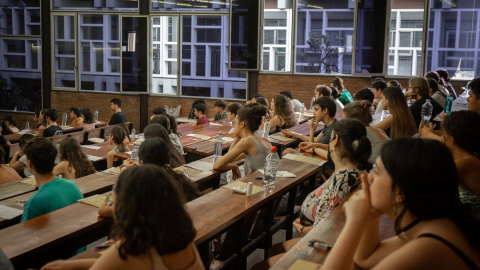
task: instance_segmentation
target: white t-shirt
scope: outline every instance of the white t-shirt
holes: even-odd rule
[[[27,159],[26,155],[24,155],[18,160],[25,164],[24,169],[24,173],[25,177],[27,177],[32,176],[31,172],[29,170],[27,163]]]
[[[338,99],[334,99],[336,106],[336,112],[335,117],[337,120],[341,120],[343,117],[343,110],[344,106]]]
[[[295,99],[292,99],[291,102],[292,108],[294,111],[295,112],[300,112],[301,106],[302,108],[302,104],[299,100]]]

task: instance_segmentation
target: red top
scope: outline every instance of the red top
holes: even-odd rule
[[[206,116],[202,116],[201,118],[197,120],[197,124],[202,124],[209,123],[210,121]]]

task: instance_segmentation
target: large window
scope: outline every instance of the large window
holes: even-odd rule
[[[264,16],[262,56],[262,70],[267,71],[290,71],[291,36],[292,10],[291,9],[265,9]]]
[[[16,1],[0,0],[0,89],[1,93],[0,104],[0,110],[33,111],[41,108],[41,70],[42,60],[41,55],[40,10],[39,1]]]

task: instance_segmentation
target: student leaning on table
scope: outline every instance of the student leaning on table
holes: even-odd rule
[[[114,147],[113,150],[109,151],[107,154],[107,169],[108,169],[114,166],[115,156],[116,154],[121,153],[128,151],[129,151],[128,147],[125,144],[125,140],[127,139],[127,135],[125,130],[123,126],[122,125],[118,125],[111,129],[111,134],[109,138],[109,143]]]
[[[45,265],[41,270],[56,269],[163,269],[172,269],[199,270],[204,268],[201,258],[193,241],[196,233],[193,223],[185,208],[185,200],[171,176],[163,169],[154,165],[145,165],[131,168],[122,173],[114,187],[112,199],[112,205],[114,212],[115,222],[112,229],[112,238],[118,240],[98,259],[92,259],[57,261]]]
[[[353,263],[364,269],[480,269],[480,222],[463,211],[459,206],[457,186],[458,178],[453,159],[449,151],[442,143],[432,140],[402,138],[386,143],[376,163],[376,167],[368,176],[362,175],[363,189],[352,196],[345,204],[346,224],[321,269],[351,269]],[[396,236],[380,242],[378,229],[380,214],[386,214],[395,221]]]
[[[71,137],[67,137],[62,140],[60,144],[59,154],[60,156],[60,162],[54,167],[53,172],[55,175],[60,176],[65,179],[73,179],[78,178],[92,174],[96,172],[96,171],[92,163],[87,157],[83,151],[78,141]]]

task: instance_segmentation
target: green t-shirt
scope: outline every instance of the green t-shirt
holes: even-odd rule
[[[42,185],[34,195],[25,203],[24,210],[21,220],[23,222],[59,209],[75,203],[79,200],[83,198],[83,196],[76,184],[71,181],[58,177],[51,181]]]
[[[227,119],[228,117],[228,115],[226,111],[224,111],[223,115],[221,115],[218,113],[215,114],[214,118],[215,122],[217,120]]]

